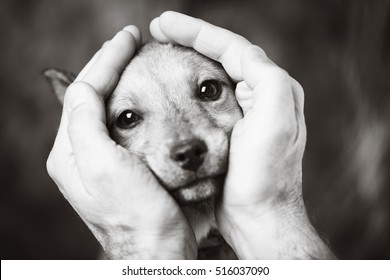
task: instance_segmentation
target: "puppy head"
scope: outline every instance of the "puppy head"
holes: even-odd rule
[[[234,86],[221,65],[187,48],[154,42],[143,46],[124,72],[115,90],[107,102],[107,114],[108,126],[112,136],[117,142],[141,158],[149,167],[162,184],[182,202],[194,202],[203,200],[217,193],[223,182],[223,176],[226,172],[229,143],[229,136],[233,126],[242,116],[234,95]]]
[[[227,168],[229,137],[234,124],[241,118],[242,114],[234,95],[234,85],[220,64],[205,57],[191,49],[179,46],[151,42],[143,46],[132,60],[123,73],[117,87],[107,101],[107,123],[112,139],[142,159],[164,187],[183,204],[199,202],[209,198],[220,191]],[[52,76],[53,72],[45,75]]]

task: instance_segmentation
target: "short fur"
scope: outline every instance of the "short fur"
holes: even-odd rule
[[[159,181],[179,202],[193,228],[199,244],[215,225],[213,210],[213,199],[221,190],[227,167],[230,134],[235,123],[243,117],[234,95],[234,85],[220,64],[207,58],[191,49],[170,44],[153,42],[144,44],[124,71],[116,88],[107,101],[107,125],[113,139],[143,160]],[[175,144],[192,139],[200,139],[206,144],[207,150],[202,165],[195,171],[183,169],[169,155]],[[201,83],[206,80],[217,80],[222,86],[222,96],[214,101],[201,100],[197,95]],[[45,72],[61,102],[67,85],[63,83],[63,77],[71,77],[65,72],[51,69]],[[120,128],[117,124],[118,116],[129,109],[142,117],[135,127],[127,129]],[[205,258],[211,257],[206,253]]]

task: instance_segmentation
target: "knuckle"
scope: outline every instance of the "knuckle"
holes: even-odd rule
[[[123,168],[120,164],[119,160],[113,156],[110,152],[102,150],[98,152],[100,156],[99,160],[90,160],[90,159],[79,162],[79,170],[81,177],[87,180],[87,182],[91,182],[97,184],[109,181],[115,180],[121,172]]]
[[[90,123],[91,114],[91,110],[89,105],[88,107],[83,101],[76,106],[72,109],[68,116],[68,121],[67,130],[69,135],[73,135],[77,133],[81,132],[87,128]]]
[[[79,94],[78,85],[79,82],[72,82],[68,87],[65,93],[64,100],[64,104],[65,106],[69,106],[74,99],[78,97]]]
[[[93,94],[94,90],[90,84],[84,81],[76,81],[69,85],[69,86],[66,91],[64,99],[64,103],[69,105],[75,101],[75,100],[79,100],[78,101],[77,103],[81,103]]]
[[[56,177],[56,166],[54,157],[53,152],[50,152],[50,153],[46,162],[46,167],[48,174],[52,179]]]
[[[297,125],[295,121],[288,120],[284,120],[284,121],[279,122],[279,124],[275,126],[275,131],[274,129],[275,136],[279,139],[284,142],[289,142],[295,138],[297,134]]]
[[[269,77],[273,80],[279,82],[277,83],[290,84],[290,77],[286,70],[283,69],[275,65],[273,65],[269,71]]]
[[[305,148],[307,137],[307,129],[305,124],[303,122],[298,128],[298,132],[297,142],[298,146],[304,147],[303,148],[303,149]]]
[[[72,97],[73,95],[78,93],[80,85],[83,83],[79,81],[77,81],[72,83],[68,86],[68,87],[66,91],[66,94],[68,97]]]
[[[102,162],[97,164],[96,164],[92,167],[94,168],[87,167],[83,169],[84,175],[83,177],[85,182],[93,186],[101,186],[105,185],[110,186],[114,185],[114,182],[116,178],[114,175],[118,173],[108,164]]]
[[[292,83],[294,91],[295,96],[296,95],[300,102],[301,107],[303,108],[305,97],[304,90],[300,83],[298,82],[293,78],[291,78]]]
[[[304,95],[304,90],[301,84],[293,78],[291,77],[292,82],[294,85],[296,89],[298,94]]]
[[[102,45],[101,49],[104,50],[106,47],[107,49],[107,47],[110,42],[110,40],[106,40]]]

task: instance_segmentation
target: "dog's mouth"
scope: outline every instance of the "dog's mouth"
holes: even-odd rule
[[[175,189],[170,192],[176,200],[177,200],[179,204],[196,204],[202,202],[211,198],[215,196],[221,192],[225,179],[226,174],[218,175],[217,176],[198,179],[190,183]]]

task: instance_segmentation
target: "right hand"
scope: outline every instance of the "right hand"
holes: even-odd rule
[[[142,162],[110,138],[106,126],[104,101],[116,86],[120,75],[129,62],[141,40],[141,34],[137,27],[130,26],[122,30],[97,53],[81,72],[74,83],[69,86],[66,93],[60,127],[53,147],[47,162],[48,172],[66,198],[90,229],[102,246],[108,258],[119,259],[195,259],[197,252],[197,247],[194,235],[183,213],[175,201],[158,182]]]

